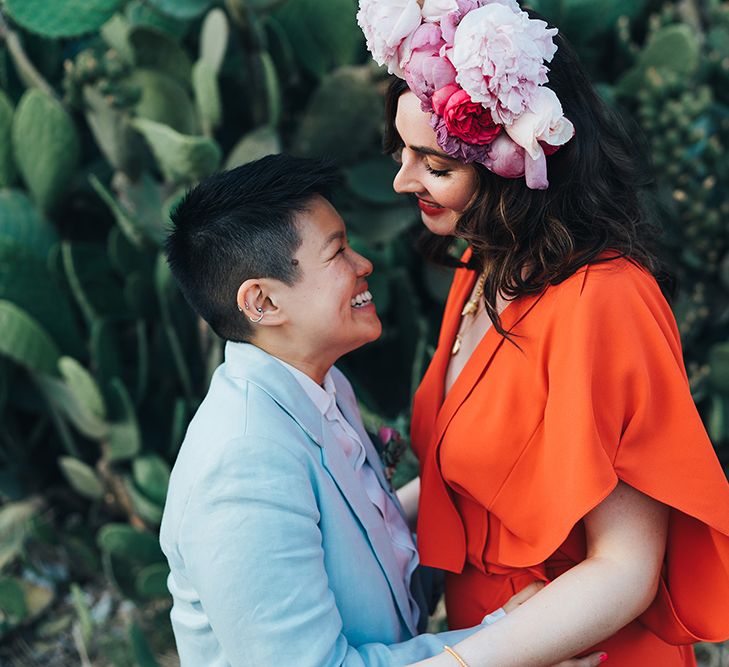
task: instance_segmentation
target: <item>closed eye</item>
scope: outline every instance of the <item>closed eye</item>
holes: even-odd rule
[[[450,174],[450,169],[439,170],[435,169],[426,161],[425,165],[428,172],[433,175],[437,177],[442,177],[446,176]]]

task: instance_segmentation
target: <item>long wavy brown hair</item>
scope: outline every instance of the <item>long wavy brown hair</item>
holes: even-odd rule
[[[479,164],[474,164],[477,176],[477,191],[473,201],[457,222],[455,236],[466,240],[474,251],[468,267],[485,273],[484,298],[486,311],[498,332],[505,336],[496,307],[498,294],[507,299],[542,293],[547,286],[561,283],[585,264],[611,261],[619,257],[626,257],[648,269],[658,280],[668,297],[672,290],[672,280],[663,269],[653,249],[659,231],[646,211],[645,194],[651,183],[650,167],[638,127],[628,132],[619,116],[604,103],[593,87],[573,48],[560,34],[556,39],[558,50],[551,64],[548,84],[560,98],[566,116],[575,124],[576,136],[548,159],[549,189],[541,191],[528,189],[524,179],[508,179],[495,175]],[[398,99],[408,89],[404,80],[393,79],[386,97],[386,124],[383,149],[391,155],[404,146],[395,126]],[[454,238],[437,236],[426,231],[420,245],[427,258],[438,263],[453,266],[462,265],[448,253]],[[543,18],[534,12],[527,11],[534,18]]]

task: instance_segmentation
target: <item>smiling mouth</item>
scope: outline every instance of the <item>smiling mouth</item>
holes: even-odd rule
[[[425,213],[432,216],[439,215],[445,212],[446,210],[443,206],[427,200],[422,199],[419,197],[417,197],[418,203],[419,208]]]
[[[366,290],[356,295],[356,296],[351,299],[351,306],[354,308],[359,308],[363,307],[367,305],[373,301],[373,297],[370,291]]]

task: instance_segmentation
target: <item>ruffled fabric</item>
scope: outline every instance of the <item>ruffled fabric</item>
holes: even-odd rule
[[[449,298],[438,350],[415,398],[412,443],[421,463],[421,502],[417,542],[423,564],[461,573],[466,566],[492,575],[520,571],[538,579],[550,579],[585,558],[581,519],[607,496],[621,480],[671,507],[666,558],[658,596],[640,622],[671,645],[729,638],[729,486],[692,400],[683,364],[679,336],[672,313],[651,275],[625,259],[584,268],[538,297],[521,299],[508,306],[502,317],[519,347],[503,340],[494,329],[488,332],[444,401],[442,397],[448,354],[463,304],[474,282],[470,271],[458,272]]]

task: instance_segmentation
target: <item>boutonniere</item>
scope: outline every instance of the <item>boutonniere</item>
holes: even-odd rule
[[[384,468],[386,479],[391,482],[393,476],[396,468],[406,448],[406,443],[399,432],[395,429],[390,427],[381,427],[378,432],[379,452]]]

